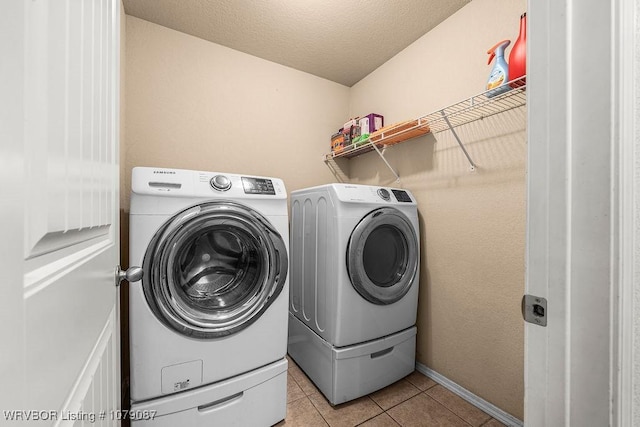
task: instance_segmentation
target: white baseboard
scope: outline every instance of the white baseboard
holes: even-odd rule
[[[456,383],[447,378],[435,371],[420,363],[416,362],[416,370],[422,373],[465,400],[490,415],[495,419],[510,427],[522,427],[524,422],[477,396]]]

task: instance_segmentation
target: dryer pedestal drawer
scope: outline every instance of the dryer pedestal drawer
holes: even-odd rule
[[[362,344],[346,347],[333,349],[334,356],[333,381],[333,404],[339,404],[363,396],[387,386],[412,373],[415,369],[415,359],[416,327],[395,334]]]
[[[324,340],[294,316],[289,315],[289,339],[288,350],[289,354],[332,404],[336,405],[363,396],[392,384],[413,372],[415,368],[415,354],[416,328],[412,327],[394,334],[360,344],[343,347],[334,347]]]
[[[131,412],[132,418],[139,418],[131,422],[132,427],[167,427],[236,426],[240,427],[251,426],[259,427],[274,424],[284,419],[286,414],[287,361],[284,359],[277,362],[236,377],[206,386],[141,403],[132,403]]]

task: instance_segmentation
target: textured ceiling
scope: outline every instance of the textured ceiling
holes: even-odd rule
[[[471,0],[122,0],[127,14],[240,51],[349,86],[353,85],[462,7]]]

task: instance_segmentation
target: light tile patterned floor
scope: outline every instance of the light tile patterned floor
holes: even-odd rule
[[[335,427],[347,427],[358,426],[375,427],[398,426],[419,426],[504,427],[504,425],[474,406],[422,374],[416,371],[403,379],[379,391],[352,401],[332,407],[319,391],[292,359],[288,357],[289,364],[288,373],[287,418],[276,426],[301,427],[328,426]]]

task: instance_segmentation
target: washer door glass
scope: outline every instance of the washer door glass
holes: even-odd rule
[[[352,285],[359,294],[370,302],[381,305],[394,303],[402,298],[409,290],[417,274],[419,253],[418,238],[410,221],[404,214],[396,209],[386,207],[372,211],[363,218],[354,229],[350,238],[347,250],[347,268]]]
[[[252,209],[231,201],[219,201],[198,205],[176,214],[156,233],[149,245],[143,261],[143,288],[146,300],[156,316],[169,327],[182,334],[199,338],[214,338],[235,333],[245,328],[258,319],[281,292],[286,279],[288,260],[285,245],[281,237],[266,218]]]

